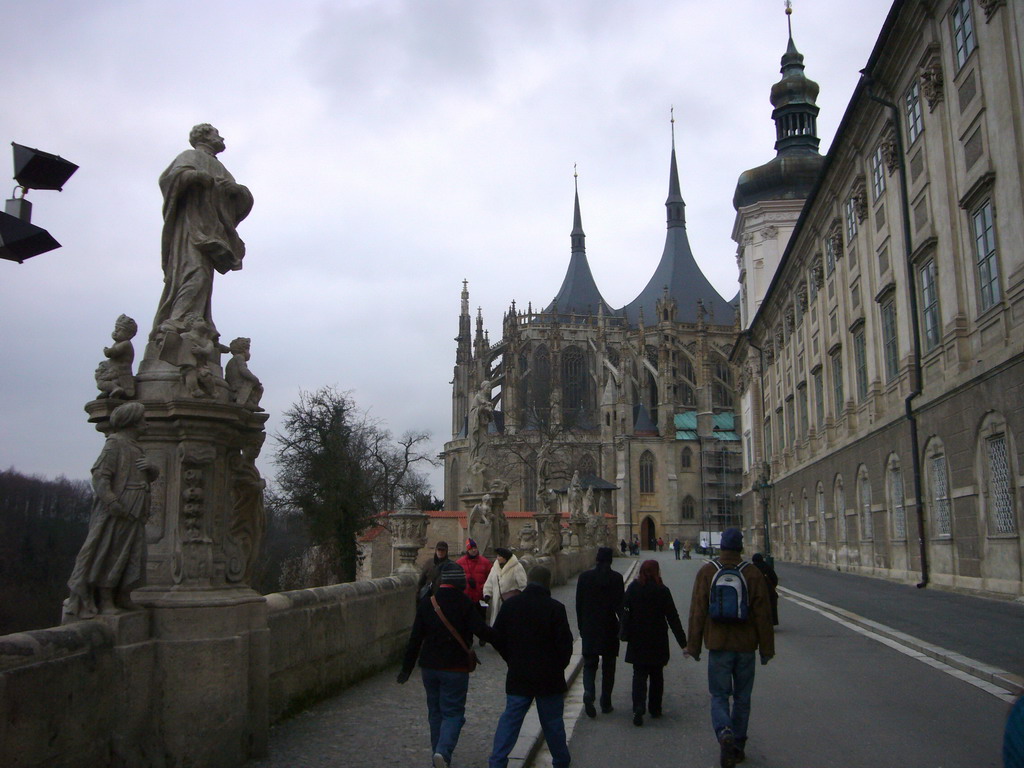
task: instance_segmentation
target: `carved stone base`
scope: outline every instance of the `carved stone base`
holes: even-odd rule
[[[243,586],[249,543],[238,534],[233,487],[241,472],[242,448],[262,444],[267,413],[255,413],[235,405],[197,399],[163,401],[144,400],[148,432],[139,439],[149,461],[160,469],[159,477],[151,486],[150,515],[147,525],[148,559],[145,582],[149,589],[202,590]],[[109,430],[109,414],[118,403],[105,399],[86,404],[89,419],[101,433]]]

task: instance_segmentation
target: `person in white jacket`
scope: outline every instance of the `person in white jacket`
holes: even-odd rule
[[[527,576],[524,566],[510,549],[500,547],[495,549],[496,561],[489,574],[483,589],[483,600],[488,604],[490,611],[489,622],[492,626],[504,600],[526,588]]]

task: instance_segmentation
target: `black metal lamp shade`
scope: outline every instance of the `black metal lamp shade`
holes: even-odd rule
[[[12,142],[14,158],[14,178],[21,186],[29,189],[52,190],[61,190],[63,185],[78,168],[78,166],[58,156]]]
[[[0,212],[0,258],[15,261],[20,263],[29,258],[59,248],[60,244],[50,235],[48,231],[4,212]]]

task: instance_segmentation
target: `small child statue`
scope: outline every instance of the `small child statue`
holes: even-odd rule
[[[225,368],[225,379],[232,392],[235,403],[251,411],[260,412],[264,410],[259,405],[264,389],[259,379],[250,370],[247,364],[251,356],[250,352],[251,342],[250,338],[240,337],[233,340],[228,348],[232,355]]]
[[[95,372],[95,380],[100,393],[99,398],[133,399],[135,395],[135,383],[132,367],[134,359],[134,350],[131,340],[136,334],[138,329],[135,321],[122,313],[116,320],[112,337],[114,344],[103,349],[106,360],[100,362]]]
[[[209,366],[220,352],[229,352],[230,350],[217,342],[211,325],[201,316],[196,313],[189,313],[186,317],[187,331],[181,334],[183,353],[181,369],[185,385],[192,396],[198,398],[213,397],[215,393],[214,375]]]

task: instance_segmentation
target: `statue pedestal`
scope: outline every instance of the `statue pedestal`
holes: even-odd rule
[[[153,686],[153,708],[167,765],[212,766],[239,765],[266,752],[268,729],[269,634],[265,599],[243,582],[253,543],[252,524],[262,531],[263,521],[245,521],[245,514],[254,510],[237,506],[236,485],[246,476],[244,462],[252,462],[264,438],[265,413],[254,413],[236,405],[197,399],[144,400],[148,430],[139,440],[149,461],[161,470],[151,488],[145,585],[131,593],[134,601],[147,609],[159,682]],[[85,405],[91,421],[100,432],[109,432],[109,414],[119,403],[101,399]],[[241,451],[257,446],[247,459]]]

